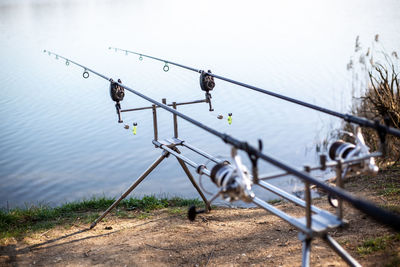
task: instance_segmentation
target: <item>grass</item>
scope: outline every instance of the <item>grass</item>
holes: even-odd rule
[[[77,202],[67,203],[59,207],[50,207],[45,205],[33,206],[23,209],[17,208],[7,211],[0,210],[0,239],[10,238],[14,237],[19,238],[27,234],[52,228],[57,225],[63,225],[67,227],[73,224],[83,223],[87,224],[95,220],[101,212],[107,209],[116,199],[102,197],[100,198],[94,198]],[[185,199],[177,197],[171,198],[157,198],[153,196],[145,196],[141,199],[135,198],[124,199],[116,208],[113,214],[120,218],[136,218],[143,219],[150,216],[145,212],[159,209],[185,207],[193,205],[204,207],[204,203],[197,199]],[[140,213],[136,216],[132,215],[132,210]]]
[[[365,241],[361,245],[357,247],[357,252],[361,255],[365,255],[370,254],[377,251],[381,251],[384,250],[393,243],[397,241],[398,243],[400,240],[400,233],[397,234],[389,235],[388,235],[371,239],[369,239]]]
[[[269,200],[268,203],[272,205],[273,205],[283,202],[283,199],[271,199],[273,200]]]
[[[396,166],[391,166],[384,170],[382,170],[379,176],[375,177],[364,175],[359,176],[359,178],[349,184],[365,184],[368,189],[376,193],[379,198],[385,202],[379,205],[379,206],[384,209],[395,213],[400,214],[400,181],[398,178],[400,175],[400,169],[398,165]]]
[[[400,189],[399,185],[395,184],[387,184],[385,188],[379,192],[381,194],[386,196],[399,195],[400,195]]]

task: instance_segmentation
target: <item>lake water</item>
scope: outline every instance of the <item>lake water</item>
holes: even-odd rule
[[[368,46],[378,32],[386,48],[398,50],[400,45],[399,16],[400,2],[396,0],[340,1],[209,1],[197,2],[187,1],[69,0],[0,0],[0,208],[42,203],[53,205],[95,196],[118,196],[162,153],[152,145],[152,113],[148,110],[123,114],[125,123],[138,122],[137,136],[118,124],[113,103],[109,97],[107,81],[92,75],[87,79],[82,79],[82,69],[43,54],[44,48],[56,52],[115,79],[121,78],[123,83],[155,99],[167,98],[168,102],[202,99],[203,95],[198,83],[198,74],[172,66],[169,72],[164,72],[162,63],[114,52],[107,47],[114,46],[149,54],[201,69],[210,69],[215,73],[338,111],[348,112],[351,101],[351,77],[345,67],[354,51],[355,37],[360,34],[361,45]],[[263,140],[264,152],[291,165],[299,167],[316,162],[315,144],[326,137],[329,131],[340,126],[341,120],[218,80],[212,95],[215,112],[209,113],[207,103],[180,107],[180,111],[220,131],[256,145],[258,138]],[[145,195],[194,197],[198,195],[173,157],[169,157],[134,192],[135,197]],[[217,138],[186,122],[179,120],[179,134],[182,139],[216,156],[229,156],[230,148]],[[166,112],[159,111],[159,138],[168,138],[173,135],[172,116]],[[122,104],[123,108],[146,107],[149,103],[128,92]],[[292,179],[281,179],[273,182],[291,192],[300,185]],[[218,114],[226,115],[233,112],[233,125],[216,118]],[[273,167],[265,163],[260,163],[261,172],[276,171]],[[199,163],[206,161],[190,153],[190,157]],[[262,193],[261,198],[268,199],[273,195]],[[207,182],[206,188],[216,191],[213,186]],[[242,154],[245,163],[249,164],[246,155]]]

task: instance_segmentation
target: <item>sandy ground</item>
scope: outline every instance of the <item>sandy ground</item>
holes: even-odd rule
[[[66,229],[60,226],[45,232],[34,234],[21,240],[11,240],[7,245],[0,247],[0,266],[167,266],[301,266],[301,243],[298,238],[298,231],[287,223],[261,209],[238,209],[218,208],[210,213],[199,215],[193,223],[186,219],[186,209],[169,209],[154,211],[146,219],[123,219],[110,216],[91,230],[87,230],[88,225],[78,224]],[[349,222],[348,227],[333,230],[329,233],[354,257],[364,266],[384,266],[389,263],[393,263],[393,258],[400,258],[400,240],[392,242],[388,248],[366,255],[360,255],[357,251],[357,247],[369,238],[393,234],[391,230],[372,221],[361,213],[346,205],[345,217]],[[311,262],[312,266],[346,266],[342,259],[333,252],[322,239],[317,238],[312,242]],[[370,183],[359,179],[349,183],[348,188],[365,196],[377,203],[385,204],[388,200],[370,190]],[[296,217],[303,217],[305,211],[289,203],[283,202],[275,206]],[[314,201],[316,205],[334,212],[324,197]]]

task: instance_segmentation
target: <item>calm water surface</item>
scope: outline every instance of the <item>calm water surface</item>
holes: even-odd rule
[[[89,79],[82,79],[82,69],[45,55],[44,48],[66,56],[111,77],[121,78],[124,83],[155,99],[166,98],[170,101],[188,101],[202,98],[197,74],[172,66],[166,74],[161,63],[113,52],[107,47],[115,46],[147,53],[201,69],[211,69],[216,73],[338,111],[348,112],[351,99],[351,78],[345,67],[353,52],[355,36],[360,35],[362,45],[368,46],[377,32],[387,47],[399,50],[400,1],[260,1],[247,4],[242,1],[207,1],[201,5],[186,1],[124,1],[0,0],[0,207],[42,203],[53,205],[95,196],[119,196],[162,152],[152,145],[152,115],[150,110],[124,114],[124,121],[130,124],[138,122],[138,134],[134,135],[118,124],[113,103],[108,96],[108,83],[92,74]],[[206,104],[180,107],[180,111],[218,130],[255,144],[259,138],[263,140],[264,152],[294,166],[315,163],[317,158],[314,149],[315,143],[326,137],[328,131],[339,126],[340,120],[226,83],[218,80],[213,95],[214,112],[210,113]],[[137,196],[148,194],[189,197],[197,197],[195,191],[174,158],[169,157],[133,193]],[[179,120],[179,132],[181,138],[214,155],[225,156],[230,155],[230,148],[217,138],[190,124]],[[173,135],[172,116],[165,112],[159,112],[160,138],[169,138]],[[128,93],[122,104],[123,108],[138,107],[150,104]],[[274,182],[290,192],[298,186],[291,178]],[[218,114],[226,115],[233,112],[233,125],[216,118]],[[261,172],[276,171],[269,164],[260,163]],[[193,160],[203,164],[205,160],[188,153]],[[205,183],[208,190],[216,190],[212,185]],[[262,194],[263,199],[272,198],[270,194]]]

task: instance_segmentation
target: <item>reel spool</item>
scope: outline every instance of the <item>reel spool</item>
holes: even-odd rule
[[[216,164],[211,170],[210,177],[212,181],[215,185],[221,189],[220,194],[224,200],[231,202],[238,200],[250,203],[254,197],[254,193],[252,191],[252,180],[249,172],[245,165],[243,165],[240,158],[237,154],[236,148],[232,148],[232,155],[233,163],[232,165],[225,162]]]
[[[212,182],[220,189],[219,192],[212,197],[209,203],[213,201],[219,196],[226,201],[231,202],[239,200],[249,203],[251,203],[255,196],[254,192],[252,190],[252,179],[250,173],[244,164],[243,166],[241,159],[239,155],[237,155],[237,150],[233,147],[231,152],[232,156],[233,164],[231,164],[227,161],[222,162],[217,164],[211,169],[210,176]],[[188,211],[188,218],[190,221],[194,221],[197,214],[206,212],[203,210],[196,210],[196,206],[191,206]]]
[[[329,157],[333,160],[345,160],[356,159],[360,157],[366,157],[366,159],[361,159],[355,164],[346,168],[346,172],[349,170],[356,172],[368,173],[374,175],[380,170],[376,164],[374,157],[368,156],[370,155],[369,148],[365,143],[360,127],[356,127],[355,134],[348,132],[342,132],[355,139],[355,143],[354,144],[346,142],[342,140],[338,140],[331,145],[329,149]]]
[[[353,144],[345,142],[342,140],[338,140],[331,145],[329,149],[329,156],[332,160],[341,159],[346,159],[346,158],[350,153],[350,152],[354,150],[356,146]]]

